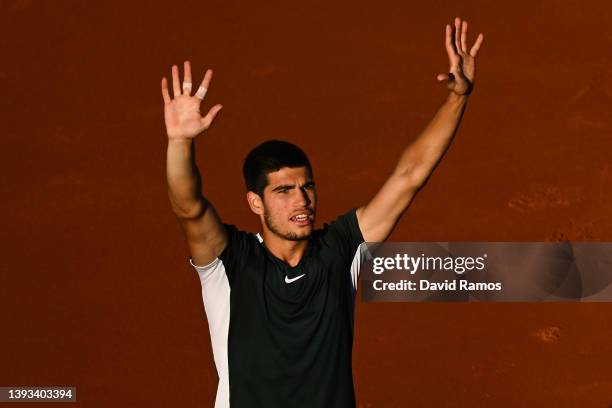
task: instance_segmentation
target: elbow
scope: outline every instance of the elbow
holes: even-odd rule
[[[421,160],[417,158],[413,158],[406,163],[398,165],[395,169],[394,176],[398,178],[403,186],[412,190],[418,190],[425,184],[431,172],[431,168]]]
[[[412,191],[417,191],[426,183],[429,173],[415,169],[412,169],[404,171],[394,173],[394,177],[400,180],[400,184],[406,189]]]
[[[208,206],[206,201],[203,199],[201,199],[189,204],[179,205],[172,203],[172,209],[174,213],[178,218],[185,219],[195,219],[201,217],[205,212]]]

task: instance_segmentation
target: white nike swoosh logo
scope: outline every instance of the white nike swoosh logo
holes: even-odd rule
[[[297,276],[293,278],[289,278],[288,276],[285,276],[285,282],[287,283],[291,283],[299,279],[304,276],[306,275],[304,274]]]

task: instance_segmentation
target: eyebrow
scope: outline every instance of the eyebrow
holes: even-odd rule
[[[286,189],[291,189],[295,188],[295,184],[284,184],[278,186],[271,190],[274,192]],[[310,187],[315,185],[315,182],[311,180],[305,183],[304,183],[303,187]]]
[[[294,188],[295,185],[290,184],[286,184],[284,185],[280,185],[274,188],[272,191],[278,191],[280,190]]]

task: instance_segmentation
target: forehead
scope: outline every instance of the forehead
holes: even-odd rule
[[[310,172],[307,167],[298,167],[294,168],[284,167],[277,171],[273,172],[267,174],[268,180],[268,186],[273,188],[276,186],[284,184],[302,184],[312,179]]]

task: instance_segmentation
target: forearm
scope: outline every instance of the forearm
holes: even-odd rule
[[[190,215],[200,207],[202,207],[203,201],[201,190],[201,179],[200,174],[195,162],[195,143],[193,138],[188,139],[168,139],[167,156],[167,164],[166,168],[169,198],[174,212],[178,215]]]
[[[409,179],[412,184],[420,186],[425,182],[449,146],[458,127],[467,103],[467,96],[460,96],[451,92],[436,113],[431,121],[412,143],[403,151],[393,174]]]

